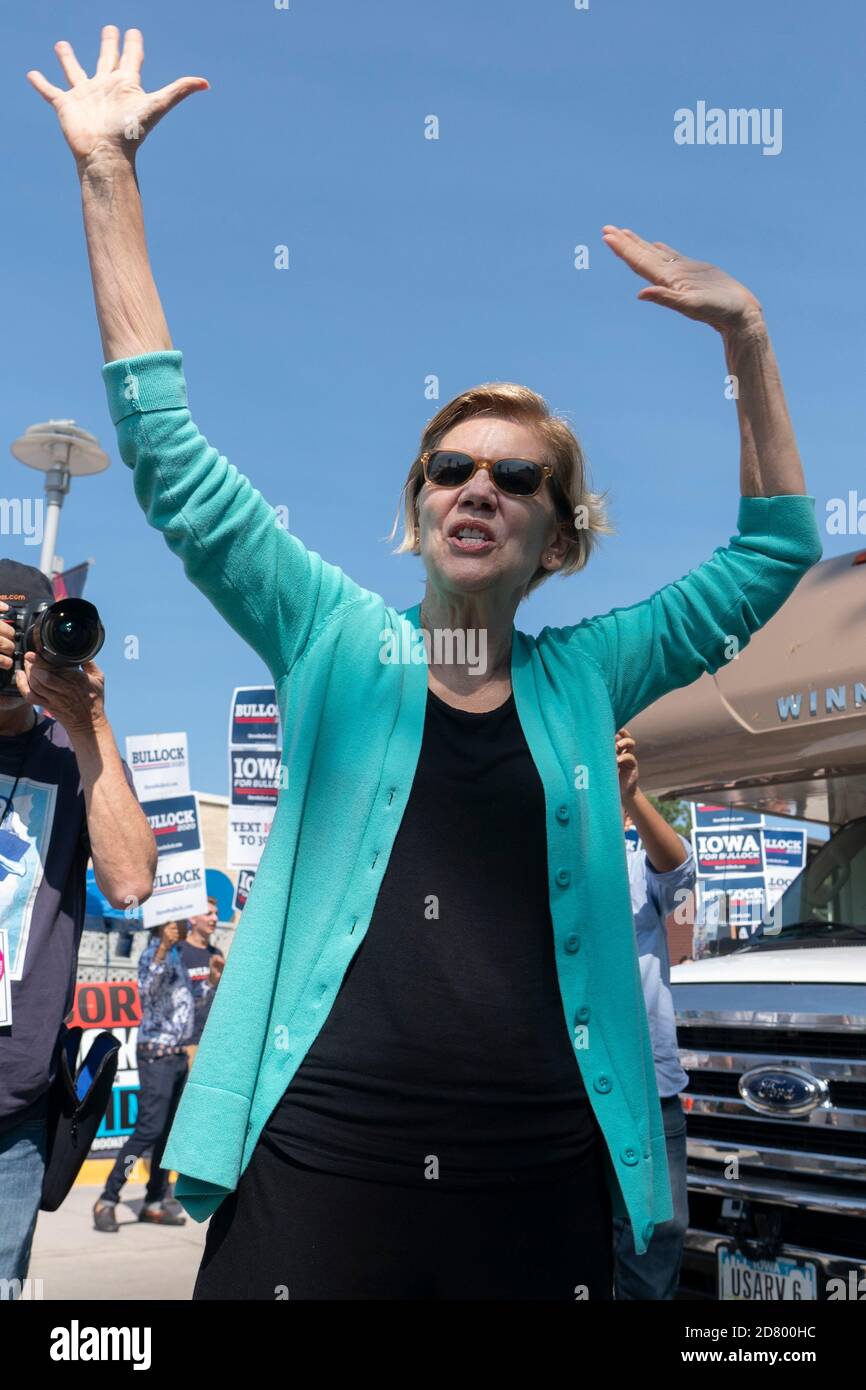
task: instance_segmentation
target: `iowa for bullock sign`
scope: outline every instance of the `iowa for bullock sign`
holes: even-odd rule
[[[706,830],[698,829],[694,831],[697,872],[701,877],[713,877],[750,874],[763,874],[762,829],[758,826],[741,826],[731,830],[716,828]]]
[[[239,872],[246,872],[250,887],[268,839],[282,782],[280,721],[275,689],[271,687],[238,687],[233,692],[229,723],[229,809],[227,827],[227,866]],[[246,897],[243,903],[236,899],[236,906],[242,910]]]
[[[696,863],[699,914],[705,928],[717,936],[747,937],[760,925],[788,886],[804,868],[806,856],[806,832],[799,828],[772,828],[765,825],[763,816],[745,809],[692,803],[692,839]]]

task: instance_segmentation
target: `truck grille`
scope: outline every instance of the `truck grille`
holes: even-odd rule
[[[758,1052],[770,1057],[784,1056],[801,1050],[805,1046],[811,1058],[834,1058],[840,1055],[840,1038],[839,1033],[776,1028],[771,1031],[767,1028],[708,1026],[697,1024],[688,1028],[684,1043],[690,1048],[713,1052],[740,1051]],[[848,1034],[844,1040],[844,1054],[853,1060],[866,1062],[866,1034]]]
[[[682,1099],[686,1112],[690,1166],[728,1163],[735,1157],[740,1168],[811,1176],[816,1180],[866,1184],[866,985],[742,984],[728,981],[716,984],[673,984],[681,1063],[691,1079]],[[822,1099],[804,1115],[757,1112],[740,1093],[739,1084],[743,1074],[764,1065],[777,1069],[795,1068],[822,1083]]]
[[[860,1159],[866,1168],[866,1131],[859,1133],[827,1129],[811,1129],[792,1119],[779,1123],[755,1117],[754,1121],[700,1114],[688,1116],[687,1126],[689,1138],[697,1142],[702,1139],[711,1144],[720,1145],[726,1154],[737,1152],[744,1158],[761,1150],[767,1155],[766,1161],[771,1166],[770,1156],[772,1151],[779,1153],[794,1152],[826,1155],[830,1163],[834,1155]]]

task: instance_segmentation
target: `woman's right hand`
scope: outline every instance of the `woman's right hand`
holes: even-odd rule
[[[136,28],[125,32],[122,54],[120,50],[120,33],[115,25],[102,28],[100,51],[95,74],[90,79],[79,63],[70,44],[62,40],[55,45],[55,51],[70,85],[68,91],[55,87],[37,69],[26,73],[30,83],[55,109],[62,130],[81,172],[92,163],[120,156],[133,163],[137,149],[144,137],[165,114],[192,92],[207,89],[209,85],[203,77],[184,77],[155,92],[146,93],[139,82],[144,55],[142,33]]]

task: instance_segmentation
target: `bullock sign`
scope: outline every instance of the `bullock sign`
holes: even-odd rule
[[[799,828],[768,827],[763,816],[744,809],[692,803],[692,840],[697,870],[698,910],[706,936],[747,938],[761,925],[785,890],[804,868],[806,857],[806,832]]]
[[[251,883],[268,839],[280,789],[284,785],[285,773],[282,767],[280,722],[275,689],[271,687],[238,687],[233,692],[229,723],[229,806],[227,830],[227,867],[248,875],[247,882]],[[242,909],[240,897],[246,900],[246,893],[237,895],[236,906]]]
[[[198,799],[189,786],[187,738],[185,733],[128,736],[126,742],[127,761],[132,771],[137,796],[154,834],[158,851],[158,861],[152,895],[142,906],[143,924],[149,928],[174,920],[192,917],[207,912],[207,901],[204,856],[199,827]]]

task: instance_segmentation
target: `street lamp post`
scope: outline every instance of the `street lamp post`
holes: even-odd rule
[[[55,555],[61,510],[72,477],[95,474],[106,470],[110,464],[110,458],[100,447],[96,437],[76,426],[73,420],[52,420],[45,423],[31,426],[11,446],[11,452],[21,463],[45,473],[46,512],[39,568],[49,579],[53,579]]]

